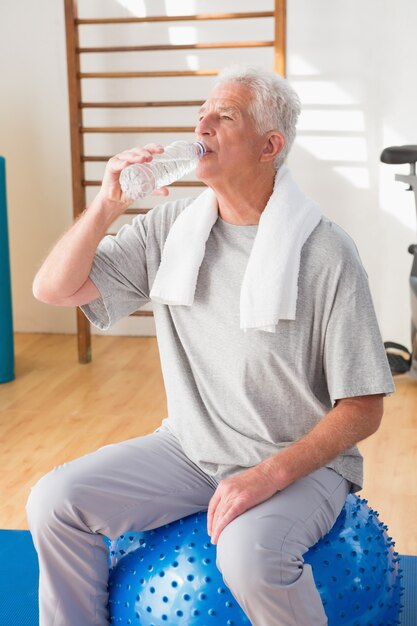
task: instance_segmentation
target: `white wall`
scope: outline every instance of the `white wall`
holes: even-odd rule
[[[408,277],[411,258],[405,249],[417,237],[412,195],[404,193],[404,185],[394,182],[394,173],[408,168],[380,165],[379,154],[386,145],[417,142],[414,114],[417,103],[413,78],[415,74],[417,5],[413,0],[351,0],[288,0],[287,49],[289,79],[299,93],[304,104],[297,140],[289,161],[295,175],[307,193],[320,202],[324,212],[346,229],[356,242],[367,271],[383,337],[409,344],[409,306]],[[72,220],[69,130],[63,2],[56,0],[39,2],[2,0],[0,11],[0,151],[7,159],[9,219],[15,330],[37,332],[75,332],[75,312],[40,304],[31,295],[32,278],[45,253]],[[147,80],[84,82],[84,99],[204,98],[214,79],[163,79],[151,88]],[[195,40],[227,39],[224,30],[228,27],[237,41],[252,38],[255,26],[242,21],[231,24],[209,23],[197,25],[185,22],[170,28],[165,24],[152,31],[144,26],[129,27],[123,41],[189,37]],[[224,52],[213,51],[202,54],[176,54],[168,65],[158,53],[129,56],[130,69],[138,68],[142,62],[150,69],[202,68],[219,67],[234,60]],[[267,10],[273,6],[272,0],[245,1],[182,0],[182,12],[230,10]],[[86,114],[85,125],[156,123],[157,112],[119,110]],[[129,15],[129,0],[80,1],[83,15],[97,14],[96,7],[108,15]],[[89,135],[86,139],[86,153],[111,154],[126,146],[127,136],[119,135],[104,138]],[[129,318],[112,329],[114,333],[145,334],[154,332],[152,319]],[[82,33],[83,43],[99,41],[110,44],[121,40],[120,26]],[[84,68],[122,69],[120,57],[83,56]],[[161,14],[181,4],[170,0],[135,0],[139,13],[151,5],[153,14]],[[271,66],[273,60],[269,50],[249,51],[239,57]],[[188,110],[189,119],[175,111],[165,112],[173,123],[193,125],[196,111]],[[260,24],[259,39],[272,37],[270,20]],[[86,178],[100,178],[102,166],[91,166]],[[155,138],[163,143],[176,137],[164,135]],[[182,192],[173,189],[172,197]]]

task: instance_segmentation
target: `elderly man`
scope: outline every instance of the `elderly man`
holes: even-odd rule
[[[383,415],[383,397],[394,390],[364,270],[353,242],[343,230],[320,213],[318,207],[300,192],[284,162],[292,143],[300,108],[298,98],[285,79],[258,68],[234,67],[225,69],[201,110],[195,136],[207,147],[196,174],[209,187],[199,198],[163,203],[122,228],[116,236],[104,236],[109,226],[131,204],[118,185],[120,171],[129,164],[148,162],[164,149],[154,144],[121,153],[108,161],[100,191],[88,209],[54,247],[35,278],[34,295],[45,303],[82,307],[89,319],[103,330],[152,299],[169,413],[159,429],[149,435],[106,447],[54,470],[34,486],[28,504],[28,515],[40,565],[40,613],[42,626],[107,624],[107,554],[101,535],[114,538],[128,530],[148,530],[200,510],[208,510],[208,531],[217,548],[217,565],[230,589],[254,626],[321,626],[328,622],[309,566],[303,563],[303,554],[331,528],[349,493],[362,487],[362,459],[355,444],[375,432]],[[195,283],[186,283],[192,300],[163,296],[189,275],[181,273],[188,258],[194,263]],[[179,263],[169,280],[162,274],[164,266]]]

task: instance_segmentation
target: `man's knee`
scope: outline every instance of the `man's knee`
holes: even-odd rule
[[[65,513],[72,508],[73,497],[76,490],[71,479],[64,470],[65,466],[61,466],[44,475],[32,488],[26,506],[26,511],[29,524],[31,530],[39,526],[48,526],[55,520],[64,518]]]
[[[292,584],[301,576],[303,565],[302,555],[295,548],[293,544],[286,542],[285,536],[280,536],[280,532],[276,526],[273,536],[266,536],[252,524],[232,523],[220,535],[217,548],[217,565],[229,587],[238,589],[243,592],[273,586],[286,586]]]

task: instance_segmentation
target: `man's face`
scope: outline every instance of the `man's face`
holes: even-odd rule
[[[208,152],[199,162],[196,172],[197,178],[209,184],[218,184],[237,183],[250,180],[256,167],[266,139],[256,131],[254,122],[249,113],[249,104],[253,96],[250,87],[234,82],[227,82],[215,87],[202,107],[199,116],[199,121],[195,131],[198,139],[203,141]]]

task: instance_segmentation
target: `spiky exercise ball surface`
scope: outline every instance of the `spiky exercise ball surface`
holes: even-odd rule
[[[399,555],[394,550],[394,541],[387,534],[388,527],[378,519],[378,512],[369,508],[366,501],[350,493],[341,512],[330,532],[304,555],[305,562],[311,564],[316,584],[320,594],[330,626],[393,626],[398,624],[401,605],[400,598],[403,592],[401,581],[402,576],[399,567]]]
[[[197,513],[157,529],[140,533],[130,533],[123,535],[110,545],[110,560],[113,565],[109,578],[109,607],[112,624],[133,624],[137,626],[250,626],[250,622],[224,583],[216,564],[216,549],[207,533],[207,514]]]
[[[227,588],[216,566],[216,549],[207,534],[207,518],[205,513],[197,513],[152,531],[127,533],[110,544],[109,607],[112,624],[132,624],[138,626],[233,626],[250,625],[249,621]],[[315,580],[323,602],[330,626],[393,626],[399,622],[401,586],[398,553],[394,552],[394,542],[387,535],[387,528],[378,518],[378,514],[367,506],[367,501],[350,494],[332,530],[304,555],[306,562],[312,565]]]

